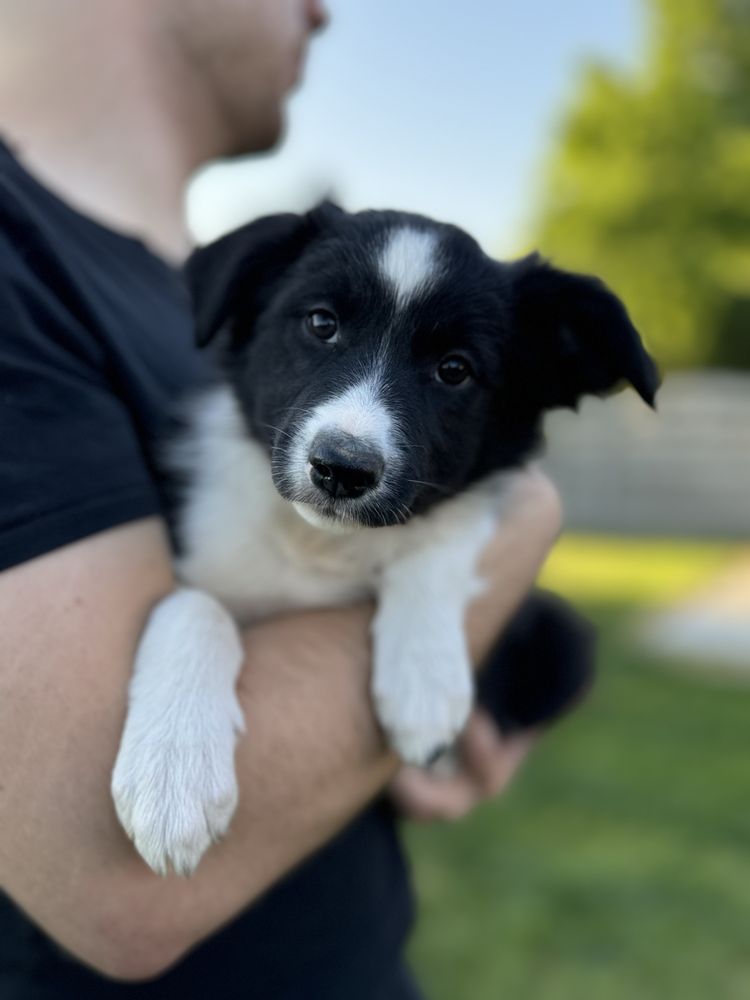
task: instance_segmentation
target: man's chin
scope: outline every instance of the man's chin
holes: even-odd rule
[[[228,149],[224,151],[223,156],[228,159],[235,159],[250,155],[272,151],[280,145],[285,136],[287,128],[287,118],[285,106],[279,101],[264,108],[255,115],[251,121],[240,118]]]

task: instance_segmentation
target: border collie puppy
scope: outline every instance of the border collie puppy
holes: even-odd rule
[[[191,427],[170,458],[188,484],[177,526],[181,552],[176,569],[184,588],[165,598],[153,612],[138,648],[124,733],[111,786],[119,818],[144,859],[157,872],[191,873],[211,842],[226,832],[238,798],[232,755],[244,722],[234,688],[243,657],[237,626],[283,610],[341,605],[374,595],[372,693],[376,714],[392,746],[404,761],[421,765],[458,736],[472,707],[473,685],[463,626],[465,608],[479,586],[476,568],[479,554],[493,533],[515,474],[539,442],[541,415],[550,408],[575,405],[584,393],[602,394],[626,380],[652,405],[658,374],[621,302],[597,279],[559,271],[535,254],[511,263],[494,262],[464,231],[414,215],[384,210],[349,214],[326,202],[306,215],[280,214],[247,225],[192,255],[187,270],[196,308],[198,343],[223,338],[225,380],[193,403]]]

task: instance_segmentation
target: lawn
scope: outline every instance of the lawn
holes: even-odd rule
[[[601,630],[600,679],[586,706],[542,740],[514,789],[460,824],[410,828],[408,841],[421,903],[421,917],[412,947],[412,960],[431,1000],[749,1000],[750,984],[750,683],[679,670],[635,648],[629,630],[639,607],[662,604],[701,582],[732,555],[722,546],[573,539],[564,543],[548,568],[545,581],[572,596]]]

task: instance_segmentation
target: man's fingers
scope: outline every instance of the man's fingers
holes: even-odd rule
[[[503,791],[512,778],[534,742],[534,734],[524,734],[503,740],[492,718],[480,708],[474,710],[461,740],[457,768],[454,773],[447,774],[410,767],[403,767],[391,784],[391,795],[398,808],[411,819],[424,822],[436,820],[455,820],[463,817],[481,801]]]
[[[473,712],[462,738],[460,746],[462,769],[474,782],[478,797],[488,797],[500,793],[509,783],[534,742],[534,734],[523,734],[503,739],[497,726],[489,714],[478,708]]]
[[[411,819],[424,822],[436,820],[454,820],[463,817],[476,805],[478,796],[475,784],[463,771],[450,775],[439,775],[412,767],[403,767],[393,781],[391,787],[391,794],[397,806]]]

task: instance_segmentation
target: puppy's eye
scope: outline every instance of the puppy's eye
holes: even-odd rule
[[[331,341],[335,339],[338,331],[338,320],[334,313],[325,309],[316,309],[309,312],[305,319],[305,325],[307,330],[319,339],[325,341]]]
[[[462,383],[473,376],[473,371],[468,361],[463,357],[459,355],[448,355],[441,360],[436,369],[436,376],[438,380],[448,385],[454,386]]]

